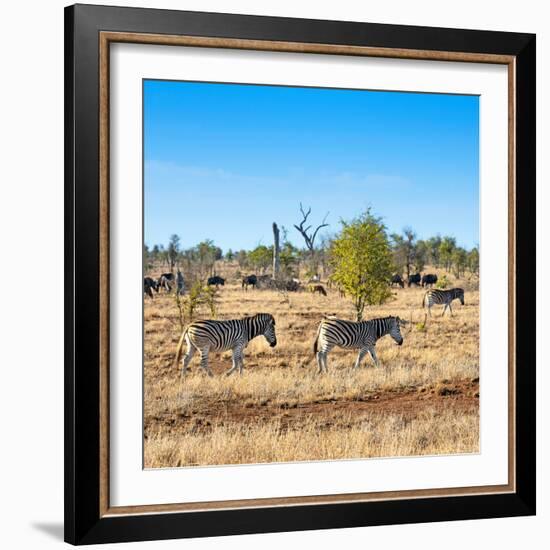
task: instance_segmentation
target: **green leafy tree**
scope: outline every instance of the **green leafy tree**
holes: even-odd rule
[[[273,247],[268,247],[264,245],[259,245],[247,254],[247,258],[250,264],[263,272],[272,264],[273,254]]]
[[[240,268],[242,269],[248,267],[249,262],[248,259],[248,253],[244,250],[239,250],[235,255],[236,258]]]
[[[194,255],[198,264],[200,277],[204,279],[207,275],[212,274],[216,260],[220,259],[222,256],[222,252],[220,248],[215,246],[213,241],[209,239],[201,242],[195,247]]]
[[[298,248],[288,241],[285,241],[282,247],[280,252],[280,256],[281,270],[284,275],[288,277],[293,275],[297,266],[299,262],[299,252]]]
[[[225,255],[225,259],[228,261],[232,261],[235,257],[235,255],[234,253],[230,248]]]
[[[468,254],[468,268],[471,273],[478,275],[479,273],[479,251],[478,247],[474,247]]]
[[[146,270],[150,268],[151,256],[151,252],[149,249],[148,245],[144,243],[143,248],[143,264]]]
[[[403,229],[402,235],[394,234],[391,236],[393,243],[393,259],[398,271],[405,272],[407,280],[413,270],[420,271],[423,269],[425,260],[422,251],[418,245],[415,232],[408,226]]]
[[[445,268],[448,273],[451,269],[453,261],[453,254],[456,247],[456,239],[452,237],[447,236],[442,238],[439,248],[439,254],[440,260],[442,264]]]
[[[170,237],[168,246],[167,251],[167,257],[170,267],[171,271],[173,271],[177,261],[180,250],[180,237],[176,234],[172,234]]]
[[[426,241],[427,251],[428,249],[429,262],[438,269],[440,265],[440,248],[442,241],[441,237],[439,235],[430,238]]]
[[[151,260],[154,264],[160,260],[161,252],[160,248],[158,244],[155,244],[152,249],[150,254],[151,258]]]
[[[430,253],[427,241],[422,240],[418,240],[416,244],[415,251],[415,258],[414,263],[415,267],[415,271],[420,272],[424,270],[426,264],[430,258]]]
[[[380,218],[374,216],[369,209],[359,217],[349,222],[342,221],[342,229],[340,234],[333,239],[330,254],[330,261],[333,271],[331,278],[347,295],[352,297],[358,321],[362,320],[365,305],[381,304],[388,300],[391,295],[389,284],[392,275],[393,263],[391,248],[385,227]]]
[[[465,249],[457,246],[453,252],[452,258],[454,269],[454,273],[455,277],[460,278],[464,272],[467,266],[468,260],[468,255]]]

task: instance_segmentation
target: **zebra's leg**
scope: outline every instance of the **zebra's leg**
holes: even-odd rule
[[[448,306],[447,302],[446,304],[445,302],[444,306],[441,316],[444,316],[446,310]]]
[[[353,367],[354,370],[360,367],[360,365],[363,359],[368,351],[368,348],[361,348],[359,351],[357,358]]]
[[[239,358],[239,374],[241,375],[243,374],[244,362],[244,349],[242,348],[240,349]]]
[[[330,350],[324,350],[322,354],[322,358],[323,370],[324,372],[328,372],[328,351]]]
[[[327,356],[328,350],[322,349],[321,349],[317,352],[318,374],[325,372],[326,372],[327,368]]]
[[[432,303],[428,302],[428,311],[430,318],[431,316],[431,304]]]
[[[380,365],[374,347],[372,347],[368,350],[373,360],[376,367],[379,367]]]
[[[227,371],[226,376],[230,376],[235,370],[237,370],[239,365],[237,355],[236,349],[233,349],[232,354],[232,365],[231,370]]]
[[[208,375],[212,377],[213,375],[208,365],[208,359],[209,349],[210,348],[206,347],[200,350],[201,358],[200,366]]]
[[[323,369],[323,353],[322,351],[318,351],[316,355],[318,367],[318,374],[322,373]]]
[[[452,310],[451,303],[449,303],[448,306],[450,313],[451,316],[453,316]]]
[[[184,355],[182,371],[181,373],[182,377],[185,377],[187,368],[193,357],[195,352],[196,351],[194,346],[189,342],[187,343],[188,347],[187,352],[185,356]]]
[[[232,351],[232,368],[226,373],[227,377],[237,370],[242,374],[242,348],[235,346]]]
[[[328,372],[328,354],[331,350],[334,347],[326,342],[325,345],[320,349],[318,353],[318,357],[319,373]]]

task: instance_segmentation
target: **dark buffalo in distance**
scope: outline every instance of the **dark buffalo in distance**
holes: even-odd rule
[[[160,288],[164,288],[166,292],[171,292],[172,286],[175,280],[174,274],[172,273],[164,273],[158,278],[157,282],[158,290],[160,290]]]
[[[421,277],[420,273],[415,273],[417,274],[410,275],[408,278],[408,287],[411,287],[412,284],[419,286],[421,282]]]
[[[144,277],[144,293],[148,295],[151,298],[153,298],[153,291],[154,289],[157,293],[159,289],[157,281],[150,277]]]
[[[391,286],[395,285],[396,284],[400,286],[402,288],[404,288],[404,282],[400,274],[394,274],[392,277],[391,282]]]
[[[433,274],[425,274],[422,278],[422,287],[432,286],[436,283],[438,279],[437,275]]]
[[[208,278],[207,283],[208,286],[211,286],[215,285],[217,289],[220,285],[224,286],[226,280],[221,277],[217,276],[213,276]]]
[[[248,276],[247,276],[242,279],[242,289],[247,290],[249,285],[251,285],[255,289],[258,282],[257,276],[253,274]]]

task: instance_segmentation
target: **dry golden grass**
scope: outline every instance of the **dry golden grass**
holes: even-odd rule
[[[423,329],[424,313],[420,306],[424,290],[420,288],[394,289],[394,300],[382,306],[366,308],[365,319],[396,314],[413,323],[403,331],[404,343],[400,348],[388,336],[379,341],[376,349],[382,367],[374,368],[368,356],[359,371],[351,371],[356,352],[335,349],[328,355],[329,374],[317,377],[312,348],[319,321],[325,313],[354,320],[354,312],[350,301],[329,290],[327,297],[307,292],[290,293],[287,300],[279,292],[268,290],[242,291],[234,273],[229,272],[227,284],[220,289],[217,307],[219,319],[236,318],[260,312],[269,312],[275,316],[278,341],[277,348],[270,348],[262,337],[251,342],[246,351],[244,375],[223,376],[231,365],[231,353],[211,354],[210,362],[215,378],[203,376],[195,356],[185,380],[173,363],[175,349],[180,333],[176,303],[173,295],[156,294],[154,300],[145,299],[145,370],[144,387],[145,467],[153,467],[270,462],[477,452],[479,448],[479,390],[478,369],[479,299],[476,281],[453,281],[453,285],[466,288],[466,305],[453,304],[454,316],[439,317],[442,307],[433,307],[433,316]]]
[[[145,459],[148,467],[199,465],[218,465],[222,456],[224,464],[235,464],[343,459],[421,455],[431,455],[447,453],[468,453],[477,448],[479,435],[477,418],[473,415],[458,415],[452,412],[427,409],[411,419],[404,415],[394,413],[362,415],[358,421],[355,414],[350,412],[343,416],[340,423],[326,427],[313,415],[308,415],[298,429],[290,429],[279,419],[263,424],[222,423],[212,425],[211,430],[196,433],[188,431],[169,437],[161,433],[156,433],[148,440]]]

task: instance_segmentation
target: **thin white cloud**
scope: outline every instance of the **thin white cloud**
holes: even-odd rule
[[[315,173],[296,167],[290,169],[286,175],[271,176],[263,174],[248,174],[236,173],[223,168],[183,165],[174,162],[166,161],[150,160],[145,163],[146,174],[150,174],[170,176],[170,178],[217,181],[227,184],[235,183],[246,184],[267,184],[275,186],[293,185],[298,184],[325,185],[329,187],[333,185],[359,187],[363,188],[372,187],[402,188],[412,186],[412,181],[398,174],[370,173],[364,174],[350,171],[334,172],[322,171]]]

